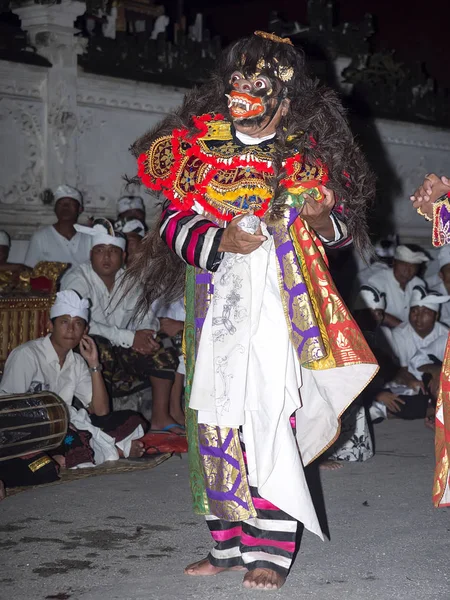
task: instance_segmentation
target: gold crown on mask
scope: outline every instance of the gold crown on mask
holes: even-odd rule
[[[293,45],[292,41],[288,38],[282,38],[272,33],[257,30],[253,34],[276,43],[284,43],[293,46]]]

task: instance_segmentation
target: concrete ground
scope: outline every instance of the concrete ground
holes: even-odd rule
[[[188,485],[187,460],[175,457],[152,470],[97,477],[30,491],[8,498],[0,504],[1,559],[0,576],[0,595],[1,599],[112,600],[224,600],[260,596],[262,592],[243,590],[240,584],[242,573],[230,573],[208,578],[194,578],[183,575],[183,566],[206,555],[211,543],[203,518],[192,515]],[[433,468],[433,434],[419,422],[391,422],[376,426],[377,455],[365,464],[347,464],[339,471],[321,472],[331,541],[322,542],[310,534],[305,534],[299,555],[285,586],[278,592],[263,592],[298,600],[445,600],[450,598],[449,539],[449,509],[434,510],[430,500]]]

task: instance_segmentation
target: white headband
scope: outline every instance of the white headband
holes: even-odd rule
[[[3,246],[8,246],[8,249],[11,245],[11,243],[10,238],[7,232],[5,231],[0,230],[0,245]]]
[[[50,318],[52,319],[60,316],[67,315],[71,317],[79,317],[88,322],[89,318],[89,301],[86,299],[82,299],[74,290],[66,290],[57,293],[55,302],[51,308],[50,313]]]
[[[118,200],[117,206],[117,210],[119,215],[126,211],[135,209],[145,211],[144,200],[139,196],[124,196]]]
[[[142,222],[137,219],[132,219],[127,221],[120,220],[116,221],[114,227],[115,231],[120,232],[124,234],[131,233],[137,233],[140,237],[144,237],[146,232],[145,226]]]
[[[92,247],[99,245],[112,245],[125,250],[126,246],[126,239],[119,236],[111,235],[108,230],[104,225],[98,224],[94,225],[92,228],[75,224],[74,227],[78,232],[92,236]],[[114,233],[112,226],[111,228],[112,235]]]
[[[439,312],[439,306],[449,301],[450,297],[449,295],[440,295],[436,293],[430,293],[422,286],[417,285],[413,289],[411,296],[410,305],[411,308],[417,306],[421,307],[425,307],[436,312]]]
[[[54,193],[54,197],[55,203],[62,198],[70,198],[76,200],[83,207],[83,199],[81,193],[77,189],[65,184],[57,187]]]
[[[406,246],[400,245],[395,249],[394,258],[397,260],[405,262],[412,264],[421,264],[429,261],[429,259],[424,252],[418,251],[416,252],[411,250]]]
[[[386,297],[385,293],[381,293],[375,288],[371,286],[367,285],[363,285],[360,289],[357,297],[355,301],[354,309],[357,310],[369,309],[376,310],[378,309],[385,310],[386,306]]]

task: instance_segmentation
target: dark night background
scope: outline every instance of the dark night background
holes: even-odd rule
[[[337,20],[341,23],[346,21],[359,23],[367,12],[374,16],[375,33],[370,40],[372,50],[395,50],[396,59],[402,61],[424,61],[428,74],[445,87],[450,87],[450,71],[449,67],[450,53],[450,2],[443,0],[429,0],[425,2],[413,2],[409,0],[340,0],[337,4]],[[307,0],[246,0],[185,0],[184,10],[192,19],[196,12],[202,12],[207,26],[213,35],[219,35],[224,45],[257,29],[267,30],[270,14],[275,8],[284,20],[307,24]],[[175,6],[175,1],[170,1],[169,13]]]

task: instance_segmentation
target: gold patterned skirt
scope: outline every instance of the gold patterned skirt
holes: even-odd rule
[[[450,506],[449,466],[450,446],[450,336],[447,341],[447,345],[441,373],[440,387],[436,409],[435,449],[436,461],[433,491],[433,503],[435,507],[441,507]]]

